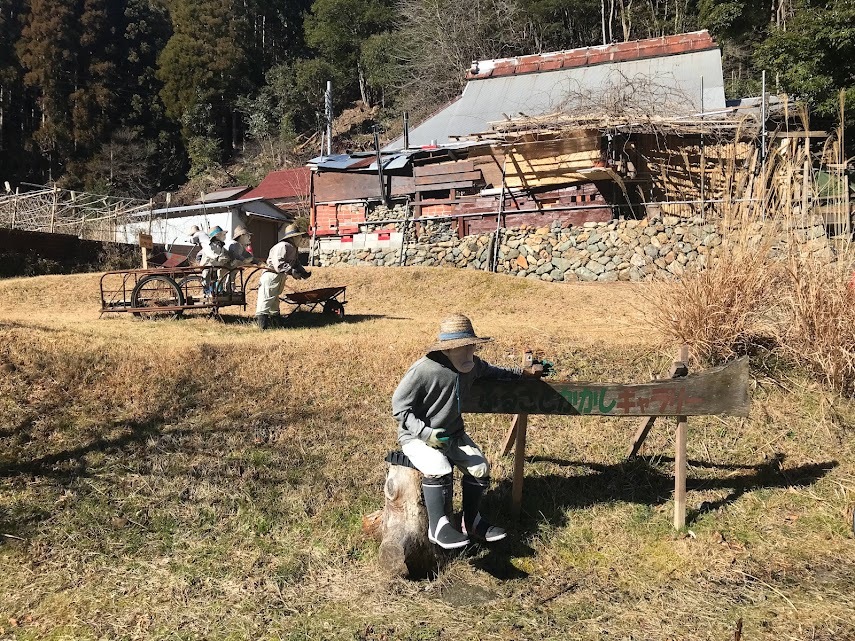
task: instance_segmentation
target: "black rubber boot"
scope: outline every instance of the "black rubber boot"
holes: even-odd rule
[[[260,314],[255,316],[258,328],[262,331],[268,329],[269,325],[269,316],[265,314]]]
[[[479,507],[483,493],[489,486],[490,478],[477,478],[467,474],[462,477],[463,523],[463,529],[466,534],[476,539],[487,542],[494,542],[504,539],[507,534],[505,530],[499,527],[492,525],[481,517]]]
[[[278,329],[284,327],[284,319],[281,314],[271,314],[269,317],[269,325],[271,328]]]
[[[453,490],[453,476],[451,474],[441,477],[427,477],[423,479],[422,485],[429,522],[428,538],[432,542],[445,549],[454,549],[466,546],[469,542],[469,538],[453,527],[446,511],[446,504],[450,502]]]

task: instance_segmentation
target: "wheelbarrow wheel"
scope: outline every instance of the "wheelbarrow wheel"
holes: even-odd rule
[[[344,305],[340,301],[333,299],[323,302],[323,313],[336,316],[340,320],[344,318],[345,314]]]
[[[144,277],[136,284],[131,294],[131,306],[135,308],[145,308],[145,311],[132,312],[136,316],[147,319],[167,318],[178,319],[182,314],[184,310],[162,309],[184,305],[184,297],[177,283],[170,277],[163,275],[156,274]]]
[[[184,298],[185,305],[201,305],[205,303],[204,291],[205,287],[204,279],[199,275],[195,274],[191,274],[176,282]],[[204,308],[200,311],[206,311]]]

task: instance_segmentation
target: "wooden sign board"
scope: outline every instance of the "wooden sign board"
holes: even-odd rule
[[[153,239],[151,235],[147,234],[139,233],[139,245],[141,248],[150,250],[153,249]]]
[[[556,382],[534,379],[515,381],[477,380],[468,394],[461,399],[463,412],[481,413],[628,416],[684,416],[715,415],[748,416],[750,404],[748,389],[749,372],[748,357],[743,357],[729,364],[679,378],[627,385],[606,383]]]

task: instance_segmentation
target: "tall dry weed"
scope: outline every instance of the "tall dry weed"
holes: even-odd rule
[[[655,281],[648,286],[647,297],[651,303],[651,323],[669,344],[688,344],[694,361],[700,364],[713,365],[767,348],[776,335],[779,318],[778,302],[784,266],[767,258],[772,245],[761,232],[759,242],[751,242],[747,231],[741,231],[733,241],[726,240],[717,263],[705,270],[686,274],[678,281]]]
[[[823,264],[809,257],[791,256],[785,271],[785,293],[781,301],[785,321],[779,325],[778,340],[781,349],[787,360],[811,373],[815,378],[841,393],[851,393],[855,388],[855,295],[850,284],[851,260],[839,260],[833,265]]]

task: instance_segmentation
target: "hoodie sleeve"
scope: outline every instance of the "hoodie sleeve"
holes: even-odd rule
[[[475,378],[481,378],[497,380],[516,380],[522,378],[522,368],[516,368],[508,369],[492,365],[475,356],[473,359],[475,364],[474,370]]]
[[[392,415],[402,428],[420,440],[426,440],[430,434],[431,430],[430,426],[414,412],[420,398],[424,397],[424,389],[419,381],[414,367],[411,367],[404,376],[392,396]]]

